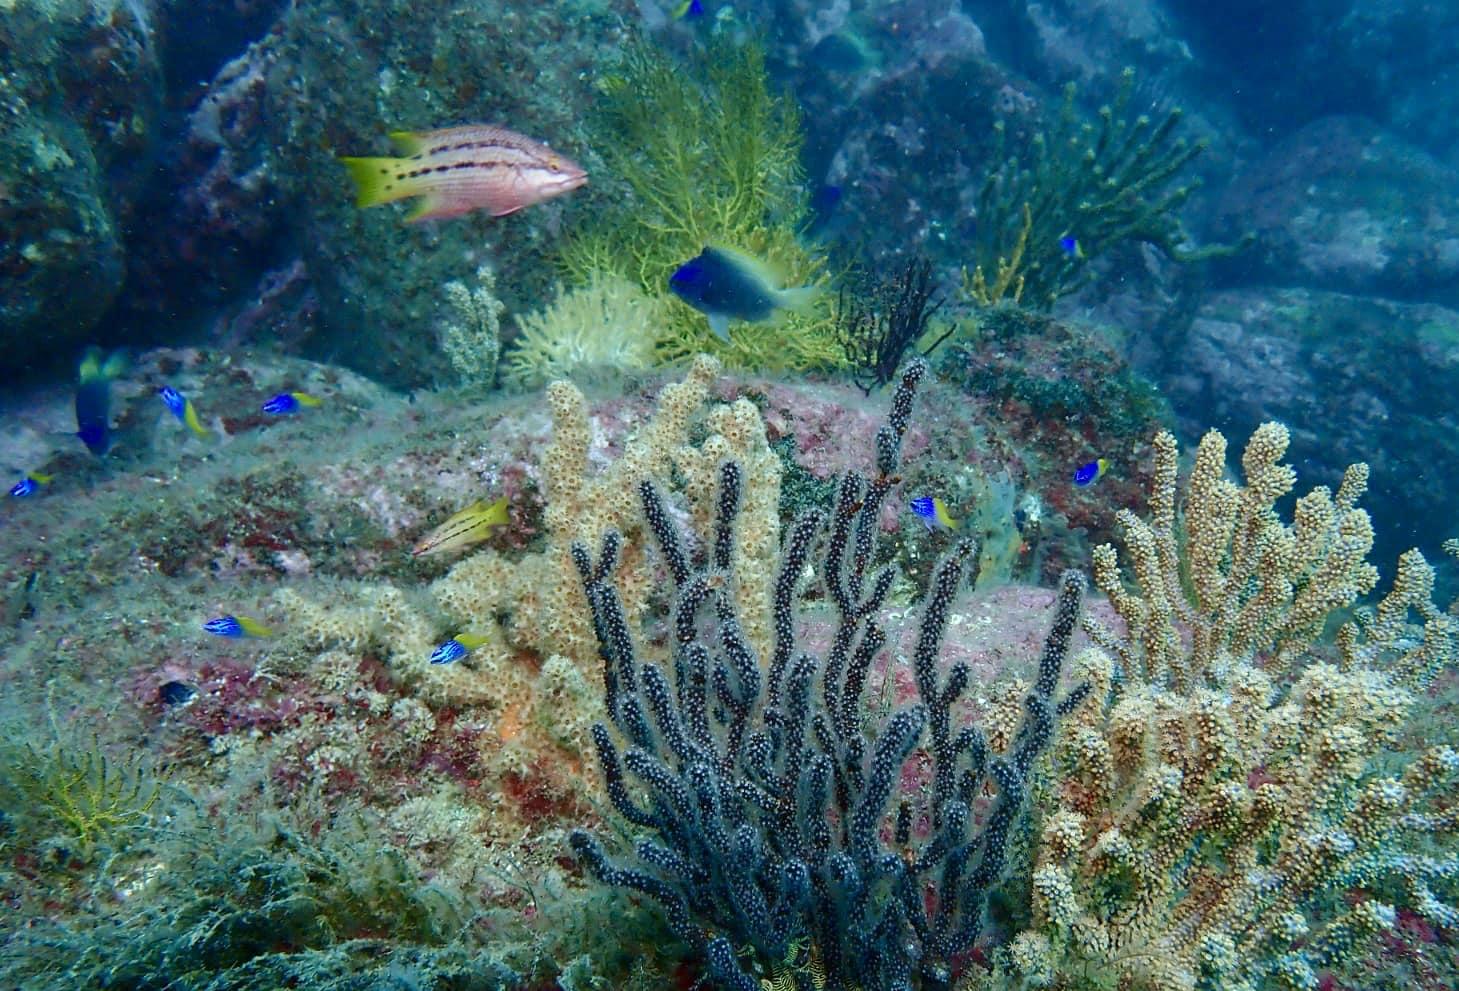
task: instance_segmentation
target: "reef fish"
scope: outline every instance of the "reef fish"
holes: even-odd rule
[[[481,208],[496,216],[504,216],[578,188],[586,182],[587,174],[578,164],[538,142],[502,127],[489,125],[474,125],[423,132],[395,132],[389,135],[402,157],[341,157],[357,187],[357,205],[363,208],[411,197],[423,197],[406,222],[454,217]]]
[[[493,527],[508,524],[508,500],[504,497],[489,504],[484,501],[478,501],[455,514],[421,538],[414,546],[411,556],[420,557],[468,547],[487,539]]]
[[[1108,467],[1109,461],[1104,458],[1099,458],[1079,467],[1074,473],[1073,482],[1076,486],[1083,487],[1090,485],[1102,477]]]
[[[431,664],[442,665],[451,664],[465,657],[473,650],[487,642],[488,636],[463,632],[437,646],[430,655],[429,660]]]
[[[1059,238],[1059,244],[1062,251],[1071,258],[1082,260],[1085,256],[1082,246],[1077,237],[1067,235]]]
[[[295,413],[305,407],[319,407],[323,401],[303,391],[291,391],[278,394],[266,401],[261,407],[263,412],[273,415],[286,415]]]
[[[41,486],[48,484],[53,480],[52,476],[35,472],[30,472],[9,489],[9,496],[17,498],[25,498],[35,494]]]
[[[166,386],[159,389],[159,395],[163,403],[173,415],[196,435],[200,437],[206,437],[211,432],[200,422],[193,404],[187,398],[176,389],[170,386]]]
[[[958,521],[952,518],[941,498],[936,496],[921,496],[911,500],[910,507],[913,513],[922,519],[929,531],[937,527],[952,530],[958,529]]]
[[[671,14],[672,19],[695,19],[704,15],[705,11],[701,0],[682,0]]]
[[[101,456],[107,453],[111,443],[110,422],[111,382],[126,370],[126,356],[123,350],[115,351],[104,359],[99,348],[91,347],[86,350],[78,369],[78,383],[75,396],[76,434],[94,455]]]
[[[231,638],[268,638],[274,636],[274,630],[257,620],[248,617],[229,614],[212,619],[203,624],[203,630],[216,636]]]
[[[669,279],[669,288],[685,302],[706,315],[711,329],[722,341],[729,342],[728,326],[731,319],[758,322],[768,319],[781,309],[805,307],[814,297],[816,290],[812,286],[790,289],[777,288],[775,278],[762,262],[729,248],[705,246],[700,254],[679,266]]]

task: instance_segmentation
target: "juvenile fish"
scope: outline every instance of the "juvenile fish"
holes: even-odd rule
[[[446,665],[451,664],[467,656],[470,652],[488,641],[489,636],[464,632],[445,641],[434,649],[429,658],[429,663],[437,665]]]
[[[257,620],[246,616],[228,614],[212,619],[203,624],[204,631],[216,636],[228,638],[269,638],[274,636],[274,630]]]
[[[468,547],[487,539],[493,527],[505,525],[509,522],[507,511],[508,500],[504,497],[493,503],[478,501],[455,514],[416,542],[411,556],[420,557]]]
[[[322,400],[302,391],[291,391],[278,394],[272,397],[263,404],[261,408],[263,412],[273,415],[289,415],[297,412],[306,407],[317,407],[322,404]]]
[[[53,480],[53,476],[36,472],[29,472],[19,481],[9,489],[9,496],[16,498],[24,498],[32,496],[39,491],[41,486],[47,485]]]
[[[951,530],[956,530],[960,523],[950,515],[945,504],[939,496],[921,496],[911,500],[910,507],[913,513],[922,519],[929,532],[936,528]]]
[[[1079,467],[1074,473],[1073,484],[1079,487],[1086,487],[1092,484],[1104,475],[1109,465],[1108,459],[1098,458]]]
[[[357,205],[363,208],[411,197],[423,197],[406,222],[454,217],[480,208],[501,217],[578,188],[586,182],[586,172],[573,161],[538,142],[502,127],[489,125],[474,125],[422,132],[395,132],[389,135],[402,157],[341,157],[357,187]]]
[[[176,389],[170,386],[166,386],[159,389],[159,397],[170,412],[196,435],[200,437],[208,437],[210,432],[201,422],[191,401]]]

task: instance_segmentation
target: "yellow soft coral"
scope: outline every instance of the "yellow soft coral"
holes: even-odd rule
[[[585,286],[608,274],[626,278],[668,307],[657,337],[659,361],[676,361],[708,349],[731,368],[794,369],[840,366],[845,360],[835,335],[833,294],[823,293],[809,310],[766,324],[735,323],[727,343],[710,333],[704,316],[668,294],[668,277],[709,243],[733,247],[764,261],[788,287],[825,284],[825,258],[806,247],[798,234],[808,211],[799,167],[800,121],[793,102],[771,92],[761,49],[716,38],[686,69],[655,49],[642,47],[629,51],[616,74],[603,81],[599,103],[601,147],[613,173],[623,179],[633,197],[568,242],[563,261],[572,281]]]

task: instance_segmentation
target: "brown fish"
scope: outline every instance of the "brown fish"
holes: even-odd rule
[[[341,157],[357,186],[357,205],[362,208],[410,197],[424,197],[406,222],[457,216],[480,208],[501,217],[578,188],[586,182],[586,173],[579,165],[540,143],[500,126],[471,125],[425,132],[395,132],[389,135],[403,157]]]

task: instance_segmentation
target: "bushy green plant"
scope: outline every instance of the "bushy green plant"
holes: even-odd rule
[[[371,814],[361,808],[330,813],[306,800],[294,810],[229,816],[225,825],[178,797],[163,828],[142,829],[127,855],[100,862],[90,874],[74,876],[68,909],[0,921],[0,986],[27,989],[184,989],[200,991],[272,991],[285,987],[322,991],[368,988],[420,988],[492,991],[571,976],[573,987],[661,988],[677,958],[674,943],[654,916],[612,893],[568,888],[561,877],[511,880],[515,896],[488,903],[476,896],[483,878],[424,879]]]
[[[6,726],[0,734],[0,798],[10,822],[12,846],[63,836],[81,859],[88,859],[98,844],[113,844],[122,833],[146,823],[164,789],[165,771],[140,752],[110,753],[97,736],[53,725],[35,735],[19,725]]]
[[[1090,262],[1128,240],[1149,242],[1175,261],[1190,262],[1233,251],[1230,245],[1195,246],[1181,223],[1178,212],[1200,183],[1193,179],[1172,187],[1207,144],[1203,141],[1190,142],[1176,133],[1183,115],[1179,107],[1166,110],[1158,123],[1147,113],[1132,113],[1130,105],[1135,88],[1135,71],[1126,68],[1114,101],[1100,108],[1095,122],[1086,121],[1077,107],[1077,86],[1068,84],[1060,112],[1047,131],[1036,132],[1019,149],[1009,151],[1003,122],[995,125],[996,151],[976,199],[977,231],[965,272],[965,291],[974,301],[985,305],[1010,300],[1042,309],[1085,285],[1095,274]]]
[[[670,297],[667,281],[676,268],[710,244],[727,245],[764,261],[789,286],[817,285],[825,280],[825,259],[804,247],[796,235],[808,214],[799,163],[802,130],[794,104],[770,91],[761,47],[719,38],[680,64],[658,49],[641,44],[630,49],[616,69],[601,81],[594,131],[611,175],[623,182],[625,197],[593,226],[569,241],[562,260],[572,282],[587,285],[598,277],[618,275],[636,283],[651,297]],[[843,362],[830,312],[835,302],[825,293],[810,310],[767,323],[735,323],[728,345],[711,335],[703,315],[675,300],[657,338],[661,360],[675,360],[708,349],[731,366],[768,369],[834,367]]]

